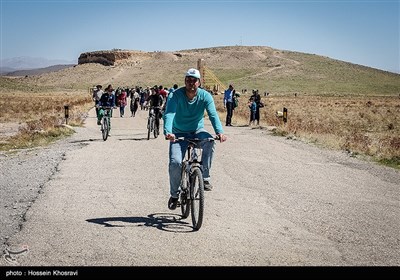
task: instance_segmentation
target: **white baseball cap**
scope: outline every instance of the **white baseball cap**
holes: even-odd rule
[[[186,73],[185,77],[189,77],[187,76],[194,77],[200,79],[201,75],[200,77],[200,73],[199,70],[192,68],[190,69],[186,72]]]

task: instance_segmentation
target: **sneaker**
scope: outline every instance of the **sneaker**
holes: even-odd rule
[[[208,181],[204,181],[204,190],[207,191],[211,191],[213,187]]]
[[[171,210],[175,210],[177,206],[178,202],[178,198],[170,197],[169,201],[168,202],[168,208]]]

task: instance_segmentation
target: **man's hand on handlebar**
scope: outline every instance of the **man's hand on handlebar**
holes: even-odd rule
[[[226,141],[227,140],[227,136],[223,134],[217,134],[217,140],[220,140],[221,143]]]
[[[166,140],[175,141],[176,137],[175,134],[169,133],[165,135],[165,138]]]

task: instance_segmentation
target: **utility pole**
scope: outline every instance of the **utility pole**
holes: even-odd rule
[[[205,74],[204,63],[204,59],[198,59],[197,65],[197,69],[198,69],[201,75],[201,85],[204,86],[205,84]]]

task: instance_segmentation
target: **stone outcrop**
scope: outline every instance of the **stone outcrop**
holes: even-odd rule
[[[102,51],[86,52],[81,54],[78,59],[78,64],[93,63],[99,63],[106,66],[115,65],[131,60],[136,60],[137,58],[150,56],[145,52],[138,51],[122,50],[112,50],[110,51]]]

